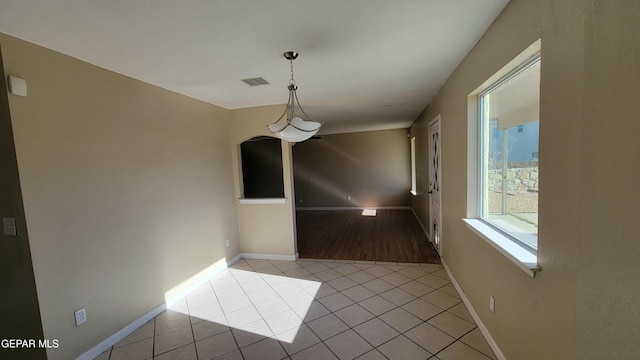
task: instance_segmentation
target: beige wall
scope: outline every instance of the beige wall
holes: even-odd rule
[[[640,280],[640,261],[636,258],[640,251],[640,228],[637,217],[640,200],[640,117],[638,113],[638,97],[640,93],[640,2],[634,0],[602,1],[588,1],[585,21],[584,120],[580,122],[581,142],[574,144],[580,148],[579,172],[583,179],[580,183],[579,224],[578,236],[574,234],[578,262],[577,281],[577,359],[629,359],[640,357]]]
[[[237,248],[224,248],[224,238],[238,239],[234,194],[230,116],[229,111],[134,80],[7,36],[0,34],[5,72],[25,78],[28,84],[28,97],[8,96],[31,251],[45,338],[59,340],[61,348],[47,351],[50,359],[71,359],[83,353],[164,301],[166,293],[214,263],[237,255]],[[74,324],[74,311],[86,306],[88,321],[79,327]]]
[[[632,359],[640,352],[639,282],[640,229],[635,223],[640,194],[640,169],[638,165],[640,123],[635,107],[640,89],[640,56],[636,38],[640,31],[640,4],[633,0],[598,1],[594,0],[513,0],[449,79],[410,131],[417,136],[419,194],[412,203],[423,222],[427,223],[426,183],[426,124],[440,113],[442,117],[443,223],[443,257],[507,359]],[[278,205],[236,205],[240,196],[237,147],[245,138],[267,134],[264,125],[280,116],[281,106],[228,111],[169,92],[0,34],[5,73],[25,77],[29,86],[29,97],[8,96],[34,274],[45,338],[60,340],[61,348],[47,352],[51,359],[73,359],[165,300],[163,295],[206,267],[242,252],[291,256],[296,253],[290,145],[283,143],[286,203]],[[543,270],[534,280],[469,230],[460,219],[467,215],[467,95],[538,38],[542,38],[539,262]],[[73,325],[73,311],[86,306],[89,321],[80,327]],[[488,312],[488,295],[496,297],[496,314]],[[224,238],[231,238],[231,247],[224,249]],[[0,192],[18,199],[14,190]],[[5,283],[1,293],[11,291]]]
[[[293,259],[297,254],[294,205],[292,199],[294,199],[291,153],[291,144],[282,140],[282,145],[284,192],[284,204],[238,204],[237,208],[240,233],[239,248],[241,253],[249,256],[254,255],[269,255],[274,258]],[[282,113],[284,104],[231,110],[233,153],[234,158],[233,171],[235,178],[235,195],[237,200],[242,197],[241,174],[241,161],[239,148],[241,143],[256,136],[272,136],[266,126],[279,118]]]
[[[3,85],[0,90],[0,218],[14,218],[16,223],[16,236],[8,236],[0,231],[0,287],[2,295],[0,299],[0,339],[43,339],[43,335],[38,300],[27,231],[17,166],[9,109],[7,88]],[[0,346],[0,358],[41,359],[46,358],[46,353],[44,349],[5,349]],[[2,62],[0,60],[0,77],[5,78]]]
[[[637,280],[640,231],[633,216],[640,199],[640,169],[638,165],[640,124],[635,106],[640,89],[640,48],[636,45],[640,28],[640,2],[622,0],[602,2],[593,0],[552,1],[512,0],[479,42],[460,65],[412,128],[422,152],[426,157],[426,124],[438,114],[442,115],[443,241],[443,258],[507,359],[631,359],[639,355],[640,321],[639,310],[640,286]],[[486,80],[538,38],[542,39],[540,150],[539,239],[538,261],[543,270],[534,278],[530,277],[468,229],[460,219],[467,216],[467,96]],[[413,203],[424,224],[428,218],[424,193],[428,179],[425,167],[419,171],[418,185],[422,193]],[[488,311],[488,295],[496,297],[496,314]]]
[[[409,206],[411,185],[410,152],[410,142],[406,129],[396,129],[394,130],[376,131],[323,136],[297,144],[293,148],[296,198],[296,205],[302,207],[365,207],[388,206]],[[351,195],[351,200],[346,199]]]

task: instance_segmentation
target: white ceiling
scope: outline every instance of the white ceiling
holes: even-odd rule
[[[299,98],[306,112],[316,120],[326,123],[320,134],[339,133],[409,127],[509,0],[166,0],[0,0],[0,31],[125,75],[229,109],[286,103],[290,64],[282,56],[283,51],[294,50],[301,53],[294,65]],[[240,79],[263,77],[270,85],[250,87]]]

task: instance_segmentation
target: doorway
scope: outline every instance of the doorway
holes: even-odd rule
[[[442,255],[442,209],[441,194],[442,190],[441,169],[441,120],[439,114],[428,124],[429,140],[429,193],[430,238],[438,254]]]

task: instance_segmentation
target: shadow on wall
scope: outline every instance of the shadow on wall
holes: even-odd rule
[[[409,145],[405,129],[396,130],[349,134],[331,135],[297,144],[293,148],[293,163],[296,198],[296,205],[305,207],[398,206],[410,206],[410,181]]]
[[[1,276],[0,293],[0,340],[4,341],[0,348],[0,358],[5,359],[12,357],[23,359],[46,359],[45,348],[6,348],[10,344],[4,343],[7,339],[32,339],[36,341],[44,338],[39,307],[28,236],[26,230],[26,222],[19,179],[6,87],[2,86],[0,90],[0,174],[0,214],[3,219],[13,219],[16,230],[15,236],[4,233],[0,234],[0,272]],[[3,64],[0,59],[0,75],[5,79]]]

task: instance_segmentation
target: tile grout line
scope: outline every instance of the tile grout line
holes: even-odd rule
[[[449,283],[437,288],[433,288],[433,290],[421,296],[417,296],[413,294],[408,293],[416,298],[404,304],[399,305],[392,303],[396,307],[387,311],[376,316],[377,315],[371,314],[376,318],[388,325],[384,320],[379,317],[383,315],[397,309],[401,309],[407,311],[401,307],[417,299],[420,299],[429,303],[441,309],[442,311],[432,316],[427,319],[423,320],[419,318],[422,322],[408,329],[403,332],[400,332],[392,326],[391,327],[399,334],[394,337],[382,343],[376,347],[369,342],[365,339],[369,345],[373,346],[373,349],[378,351],[380,353],[377,349],[387,343],[388,343],[401,336],[403,336],[420,348],[424,349],[425,351],[433,357],[438,353],[445,349],[446,347],[442,349],[438,352],[433,355],[430,351],[406,336],[405,334],[413,329],[426,323],[432,326],[428,321],[448,311],[447,310],[459,304],[459,303],[453,305],[445,309],[443,309],[437,305],[433,304],[426,300],[422,299],[425,296],[436,291],[440,291],[439,289],[449,285],[451,283],[450,279],[444,278],[434,273],[441,270],[441,268],[432,272],[427,273],[438,277],[448,281]],[[381,293],[375,294],[378,296],[388,301],[389,300],[381,296],[381,295],[390,291],[394,289],[398,289],[406,292],[405,290],[400,288],[400,286],[404,285],[413,281],[417,281],[418,278],[413,278],[408,276],[411,280],[401,284],[397,285],[388,283],[394,287],[390,289]],[[389,283],[382,278],[394,273],[399,273],[400,275],[407,276],[405,275],[398,272],[404,269],[395,270],[387,275],[378,276],[375,279],[369,280],[372,281],[377,279]],[[478,326],[473,326],[475,327],[467,332],[468,333],[463,334],[460,338],[464,336],[475,329]],[[437,329],[444,332],[445,334],[449,335],[441,329],[435,326],[433,326]],[[373,320],[371,319],[361,323],[363,324],[367,322]],[[452,344],[459,340],[460,339],[455,339]],[[372,275],[377,276],[375,274],[368,273]],[[341,290],[343,291],[349,289],[349,288]],[[388,265],[388,263],[384,264],[379,265]],[[357,333],[356,329],[352,330]],[[431,287],[425,284],[423,285]],[[357,301],[356,304],[360,304]],[[447,347],[451,345],[450,343]],[[345,277],[348,275],[344,275]],[[369,310],[365,308],[365,310]],[[442,292],[445,294],[447,293]],[[451,314],[454,315],[456,314]]]
[[[319,300],[335,294],[339,294],[347,298],[352,304],[339,308],[334,311],[329,310],[329,313],[321,317],[332,315],[336,317],[347,326],[347,329],[323,340],[317,334],[308,324],[310,322],[320,318],[314,319],[308,322],[302,319],[303,323],[320,341],[320,342],[296,351],[295,353],[289,353],[282,345],[280,340],[276,339],[287,357],[291,357],[320,343],[329,349],[332,354],[337,355],[326,343],[327,340],[331,339],[351,330],[360,338],[373,348],[358,356],[362,356],[369,352],[375,350],[387,359],[387,356],[381,353],[377,349],[381,346],[405,334],[415,328],[444,313],[450,314],[466,322],[470,321],[448,311],[462,302],[459,302],[444,309],[422,298],[436,290],[446,295],[453,296],[439,289],[441,289],[451,284],[451,280],[433,273],[440,271],[440,268],[433,271],[425,271],[423,276],[415,277],[405,275],[399,272],[412,266],[410,265],[402,265],[398,263],[389,263],[387,262],[378,264],[372,263],[370,267],[364,268],[360,268],[356,266],[358,270],[347,273],[334,270],[348,264],[357,264],[357,262],[333,262],[341,265],[330,267],[326,269],[313,272],[308,271],[304,265],[300,265],[294,268],[282,269],[278,266],[283,264],[269,261],[270,265],[282,273],[273,275],[285,277],[289,279],[298,278],[295,274],[288,274],[285,272],[294,272],[299,269],[304,269],[310,273],[307,275],[302,275],[301,278],[313,276],[318,279],[316,275],[324,271],[332,270],[340,276],[326,280],[319,279],[321,284],[325,284],[335,291],[322,297],[313,299],[326,309],[326,306],[319,301]],[[397,309],[407,310],[403,309],[403,306],[418,299],[431,304],[443,310],[425,320],[418,318],[422,321],[414,326],[401,332],[379,317]],[[397,335],[377,346],[373,346],[371,342],[358,333],[354,328],[376,319],[378,319],[398,333]],[[345,323],[338,317],[336,313],[352,305],[357,305],[365,310],[372,318],[352,326]],[[360,302],[377,296],[393,305],[391,309],[385,311],[377,315],[374,314],[368,309],[361,306]],[[382,296],[384,293],[397,289],[411,295],[414,299],[399,305]],[[417,281],[423,285],[433,289],[420,297],[401,288],[402,285]],[[357,301],[344,294],[343,292],[358,286],[362,286],[374,295],[369,296]],[[416,280],[427,275],[432,275],[447,281],[448,283],[438,287],[433,287]],[[381,292],[375,292],[363,285],[374,280],[379,280],[393,287]],[[347,279],[355,283],[339,290],[330,285],[329,282],[342,278]],[[398,274],[406,277],[410,280],[396,285],[397,283],[390,283],[382,278],[392,274]],[[373,279],[361,283],[350,278],[349,276],[355,273],[363,271],[373,277]],[[434,356],[458,341],[484,355],[485,354],[473,347],[459,340],[477,328],[477,324],[473,323],[474,327],[456,339],[450,344],[431,356]],[[366,270],[376,266],[381,266],[391,272],[382,275],[377,275],[367,271]],[[191,310],[187,303],[190,319],[190,327],[197,358],[199,358],[191,316]],[[230,330],[238,350],[244,360],[244,355],[237,341],[235,334]],[[152,355],[155,357],[155,348],[156,326],[154,317],[154,335]],[[233,273],[231,275],[243,291],[243,295],[247,297],[247,293]],[[254,273],[259,273],[259,270],[254,269],[247,261],[245,265],[249,267],[250,271]],[[303,261],[311,264],[324,263],[324,261]],[[219,304],[220,300],[215,290],[213,292]],[[227,312],[223,311],[228,326],[229,321],[227,317]],[[283,296],[276,292],[280,300],[284,301]],[[410,339],[409,340],[420,348],[424,348]],[[400,269],[390,269],[391,266],[395,267],[399,265]],[[249,299],[254,307],[256,306],[254,300]],[[293,308],[285,301],[289,309],[293,311]],[[269,288],[275,291],[272,285],[268,283]],[[110,350],[109,358],[111,358],[113,347]],[[439,327],[433,326],[438,330],[443,331]],[[244,347],[249,346],[257,342],[245,345]],[[243,267],[238,270],[248,270]],[[413,316],[415,316],[412,312],[407,312]],[[266,324],[272,332],[271,326]],[[441,264],[433,264],[441,267]],[[417,269],[423,266],[416,266]],[[274,331],[274,336],[278,335]],[[264,317],[260,314],[263,321]]]
[[[243,360],[245,359],[244,353],[242,351],[235,333],[231,330],[233,330],[229,323],[229,321],[227,317],[227,312],[221,307],[225,320],[227,326],[233,338],[239,353]],[[220,305],[220,299],[215,291],[215,287],[214,290],[214,295],[215,295],[218,302]],[[239,284],[233,273],[230,273],[231,277]],[[213,289],[213,283],[212,285],[211,283],[212,287]],[[250,268],[251,268],[249,264],[248,264]],[[249,345],[251,344],[247,344],[247,346]],[[243,291],[244,293],[244,288]]]
[[[186,296],[185,297],[185,301],[187,306],[187,310],[189,318],[189,322],[192,336],[194,349],[196,356],[196,360],[200,359],[196,341],[195,337],[195,333],[193,327],[194,324],[192,320],[191,311],[191,306],[190,306]],[[177,349],[181,347],[176,348]]]
[[[378,280],[380,280],[394,287],[392,287],[392,288],[380,293],[378,293],[362,300],[361,301],[377,296],[378,296],[394,305],[395,306],[391,309],[378,315],[371,313],[368,309],[364,308],[363,309],[373,316],[373,318],[356,325],[356,327],[368,322],[374,319],[377,319],[385,324],[389,326],[397,332],[398,334],[390,339],[384,342],[377,346],[374,346],[370,341],[365,338],[359,333],[357,331],[355,328],[347,324],[348,328],[348,329],[344,331],[334,335],[332,337],[325,339],[328,340],[338,336],[350,330],[352,330],[355,334],[361,338],[368,344],[373,348],[367,352],[365,352],[365,354],[369,352],[373,350],[375,350],[379,353],[381,352],[377,349],[381,346],[387,343],[392,341],[397,338],[401,336],[404,336],[404,334],[412,329],[421,325],[422,324],[427,323],[427,321],[445,312],[446,312],[447,309],[445,309],[437,314],[436,314],[428,319],[425,320],[419,319],[423,321],[422,322],[411,328],[403,332],[400,332],[392,326],[388,324],[383,320],[379,317],[381,316],[392,311],[397,309],[402,308],[402,306],[406,304],[398,305],[389,301],[389,300],[381,296],[380,295],[385,293],[394,289],[399,289],[403,291],[405,291],[399,287],[405,284],[416,280],[416,278],[412,278],[407,276],[407,278],[410,278],[411,280],[401,284],[399,286],[397,285],[392,284],[382,278],[394,273],[398,273],[400,271],[404,269],[403,267],[403,269],[395,270],[389,273],[384,275],[378,276],[369,272],[368,273],[376,278],[373,279],[369,281]],[[362,307],[363,306],[359,305],[360,301],[356,301],[341,293],[344,291],[352,288],[362,284],[358,284],[346,288],[341,290],[333,289],[336,290],[338,294],[339,293],[353,301],[355,305]],[[412,342],[417,346],[423,349],[429,354],[432,356],[434,355],[426,349],[425,349],[420,345],[414,342],[413,340],[409,339]],[[336,315],[335,312],[339,311],[353,305],[353,304],[342,308],[335,310],[337,311],[332,311],[331,314]],[[348,278],[349,274],[345,275],[341,273],[340,273],[342,276],[335,279],[329,280],[329,282],[338,279],[342,277]],[[383,263],[385,264],[375,264],[383,266],[388,269],[386,266],[391,264],[387,263]],[[412,294],[409,294],[415,297],[416,299],[420,299],[423,297],[419,297]],[[430,293],[437,290],[436,288],[432,288],[435,290],[428,292]],[[326,296],[322,298],[324,298],[333,295],[331,294]],[[326,340],[320,340],[323,344]],[[394,265],[391,266],[400,266],[396,264]],[[358,355],[360,356],[365,355],[363,354]],[[443,287],[449,285],[447,284],[448,285],[443,285]],[[364,270],[361,270],[366,272],[365,268]],[[455,306],[456,305],[452,305],[451,307]],[[401,275],[405,276],[406,275],[400,274]],[[330,286],[332,285],[328,284],[326,284]],[[427,285],[425,284],[425,286],[429,286]],[[435,270],[438,271],[440,270]],[[434,305],[436,304],[431,304]]]
[[[450,344],[446,346],[435,354],[432,356],[435,356],[440,353],[444,351],[446,349],[450,347],[457,342],[459,342],[466,346],[467,346],[472,349],[486,357],[487,359],[491,360],[491,358],[485,355],[485,354],[474,347],[467,344],[461,341],[460,339],[468,334],[477,328],[477,324],[473,329],[470,330]]]
[[[281,341],[277,338],[278,334],[276,334],[268,323],[264,320],[264,316],[259,311],[262,321],[264,321],[267,326],[272,332],[276,338],[275,340],[277,341],[284,352],[287,355],[286,358],[290,358],[293,354],[291,354],[282,346]],[[272,285],[265,281],[271,290],[275,292],[278,296],[277,298],[284,302],[288,307],[289,310],[293,311],[293,309],[282,297],[273,287]],[[249,299],[255,308],[258,305],[253,300]],[[276,315],[284,312],[288,310],[284,310],[275,314],[271,314],[270,316]],[[258,270],[254,269],[249,263],[249,265],[254,272],[258,273]],[[262,341],[265,339],[262,339],[256,342]],[[282,273],[286,275],[285,271]],[[288,279],[290,277],[287,275]],[[289,330],[285,330],[285,332]],[[245,346],[249,346],[249,344]],[[304,349],[299,351],[303,351]],[[305,348],[306,349],[309,347]],[[244,355],[243,358],[244,360]],[[276,266],[280,270],[280,269]]]
[[[309,329],[320,341],[320,342],[299,350],[299,351],[290,354],[286,349],[284,349],[286,354],[290,357],[301,352],[306,350],[318,344],[322,344],[324,346],[337,358],[339,358],[337,354],[325,343],[325,341],[335,337],[348,331],[353,329],[347,324],[334,314],[336,313],[326,308],[327,307],[318,300],[336,294],[335,293],[327,295],[320,298],[313,298],[330,313],[312,320],[308,322],[311,322],[320,319],[329,315],[333,315],[342,323],[348,328],[341,332],[337,333],[326,339],[322,339],[314,329],[307,324],[309,323],[302,319],[303,322]],[[325,284],[335,290],[336,290],[336,293],[341,293],[334,288],[330,285],[323,281],[322,280],[321,284]],[[317,271],[316,273],[324,271],[328,270]],[[315,273],[311,273],[312,276]],[[280,299],[282,296],[280,294]],[[342,309],[341,307],[338,311]],[[305,267],[301,266],[303,268]]]
[[[156,332],[156,318],[158,317],[154,317],[153,322],[153,333],[152,350],[152,359],[155,358],[155,350]]]
[[[227,312],[221,307],[222,310],[230,332],[233,338],[239,353],[243,360],[245,359],[244,353],[242,351],[242,347],[239,345],[238,340],[235,333],[232,331],[233,329],[230,325],[227,316]],[[240,285],[232,272],[231,275],[234,279],[238,285]],[[214,293],[217,299],[220,301],[217,294],[215,294],[215,290],[214,288]],[[252,267],[248,264],[251,269],[255,272]],[[248,344],[244,346],[248,346],[252,344]],[[244,288],[241,287],[245,293]]]
[[[282,341],[275,339],[280,345],[284,351],[285,354],[287,354],[287,358],[292,358],[290,357],[308,349],[320,343],[321,343],[326,346],[326,344],[324,344],[324,340],[322,340],[304,320],[305,319],[301,319],[303,324],[307,326],[312,333],[320,340],[320,342],[306,347],[298,350],[297,352],[293,353],[289,353],[289,351],[282,346]],[[274,290],[272,285],[267,283],[268,284],[270,289],[274,291],[277,295],[278,293],[278,298],[284,302],[288,306],[289,310],[293,310],[289,304],[281,297],[284,296],[279,294],[275,289]],[[272,332],[273,332],[275,337],[277,338],[278,334],[275,333],[269,324],[267,324],[267,325]],[[285,272],[282,273],[288,277],[286,278],[292,278]],[[327,346],[328,350],[335,355],[336,355],[331,349]],[[284,310],[276,314],[272,314],[272,315],[276,315],[284,312],[288,310]],[[291,272],[296,269],[292,269],[287,271]],[[254,269],[249,265],[253,270],[257,272],[258,271]],[[263,320],[264,322],[264,319],[261,314],[260,314]],[[307,290],[305,289],[301,289],[305,291]],[[255,302],[253,306],[256,306]],[[277,266],[275,267],[279,269]]]

